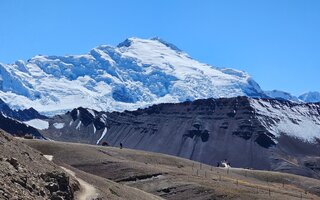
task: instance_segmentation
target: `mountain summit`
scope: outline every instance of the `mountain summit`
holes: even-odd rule
[[[129,38],[117,46],[102,45],[92,49],[89,53],[81,55],[57,56],[48,56],[38,55],[26,61],[18,61],[12,64],[0,64],[0,97],[14,109],[23,109],[27,107],[32,107],[43,113],[50,114],[59,113],[79,106],[101,110],[118,111],[131,110],[159,103],[178,102],[203,98],[233,97],[239,96],[261,97],[265,95],[257,83],[247,74],[239,70],[217,68],[195,60],[175,46],[158,38],[149,39]]]
[[[305,93],[300,96],[299,95],[299,99],[302,101],[309,102],[320,102],[320,92],[307,92],[309,93]]]

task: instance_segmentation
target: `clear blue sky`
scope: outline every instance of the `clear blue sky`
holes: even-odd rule
[[[158,36],[169,42],[173,43],[196,59],[215,66],[235,68],[246,71],[266,90],[277,89],[288,91],[296,95],[308,91],[320,91],[319,79],[320,75],[320,0],[254,0],[250,1],[232,0],[118,0],[0,0],[0,63],[11,63],[19,59],[25,60],[37,54],[58,55],[86,53],[92,48],[101,44],[108,44],[115,45],[129,37],[138,37],[147,38]]]

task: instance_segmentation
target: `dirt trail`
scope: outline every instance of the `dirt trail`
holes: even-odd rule
[[[59,166],[63,166],[73,171],[79,177],[93,185],[99,193],[99,196],[109,199],[132,199],[136,200],[165,199],[195,199],[199,200],[208,199],[267,199],[319,199],[320,189],[316,186],[320,185],[319,180],[284,173],[265,171],[235,168],[219,168],[188,160],[167,155],[136,150],[105,147],[94,145],[79,144],[30,140],[26,140],[25,142],[47,155],[54,155],[53,160],[57,162]]]
[[[92,185],[77,177],[74,172],[64,167],[60,166],[61,168],[76,179],[80,184],[80,188],[81,188],[80,192],[76,195],[76,199],[81,200],[89,200],[94,199],[98,197],[98,194],[96,190]]]
[[[73,171],[64,167],[60,166],[60,168],[61,168],[65,171],[70,175],[74,177],[79,183],[81,188],[79,193],[76,194],[76,199],[81,200],[90,200],[94,199],[98,197],[98,193],[94,187],[92,185],[77,177]],[[53,160],[53,156],[51,155],[44,155],[44,157],[51,161]]]

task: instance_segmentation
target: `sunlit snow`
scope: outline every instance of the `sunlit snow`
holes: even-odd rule
[[[48,56],[38,55],[26,61],[18,61],[12,64],[0,64],[0,74],[2,78],[2,88],[0,92],[0,97],[13,108],[18,109],[32,107],[44,114],[50,115],[62,113],[80,106],[97,110],[112,111],[132,110],[154,104],[168,102],[178,102],[203,98],[216,97],[253,96],[259,96],[263,93],[259,87],[248,74],[237,70],[217,68],[198,62],[174,46],[158,38],[150,39],[129,38],[116,47],[104,45],[99,46],[91,50],[88,54],[72,56]]]
[[[97,144],[101,143],[100,142],[105,136],[107,132],[107,128],[106,126],[101,136],[96,143]]]
[[[57,129],[62,129],[65,125],[65,123],[54,123],[53,126]]]
[[[257,116],[265,127],[278,138],[282,134],[286,134],[290,136],[294,137],[310,142],[314,142],[316,138],[320,138],[320,119],[318,111],[320,109],[319,105],[309,105],[305,104],[303,105],[299,104],[277,103],[277,101],[273,101],[271,104],[269,100],[261,100],[251,99],[250,101],[255,110]]]
[[[22,122],[37,129],[42,130],[48,129],[49,125],[49,123],[47,121],[39,119],[33,119],[31,120]]]

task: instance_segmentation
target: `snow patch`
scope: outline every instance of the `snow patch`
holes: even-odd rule
[[[105,124],[106,124],[107,116],[106,114],[102,114],[100,118],[100,121]]]
[[[54,123],[53,126],[57,129],[62,129],[65,125],[65,123]]]
[[[79,121],[78,125],[76,127],[77,130],[80,130],[81,125],[81,121]]]
[[[43,155],[47,160],[52,161],[53,159],[53,155]]]
[[[39,130],[44,130],[49,128],[49,123],[47,121],[39,119],[33,119],[31,120],[22,122],[25,124],[33,127]]]
[[[98,140],[96,144],[98,145],[100,142],[105,136],[107,132],[107,128],[106,126],[101,136]]]
[[[95,117],[95,112],[93,110],[89,109],[87,109],[90,114],[94,117]]]

